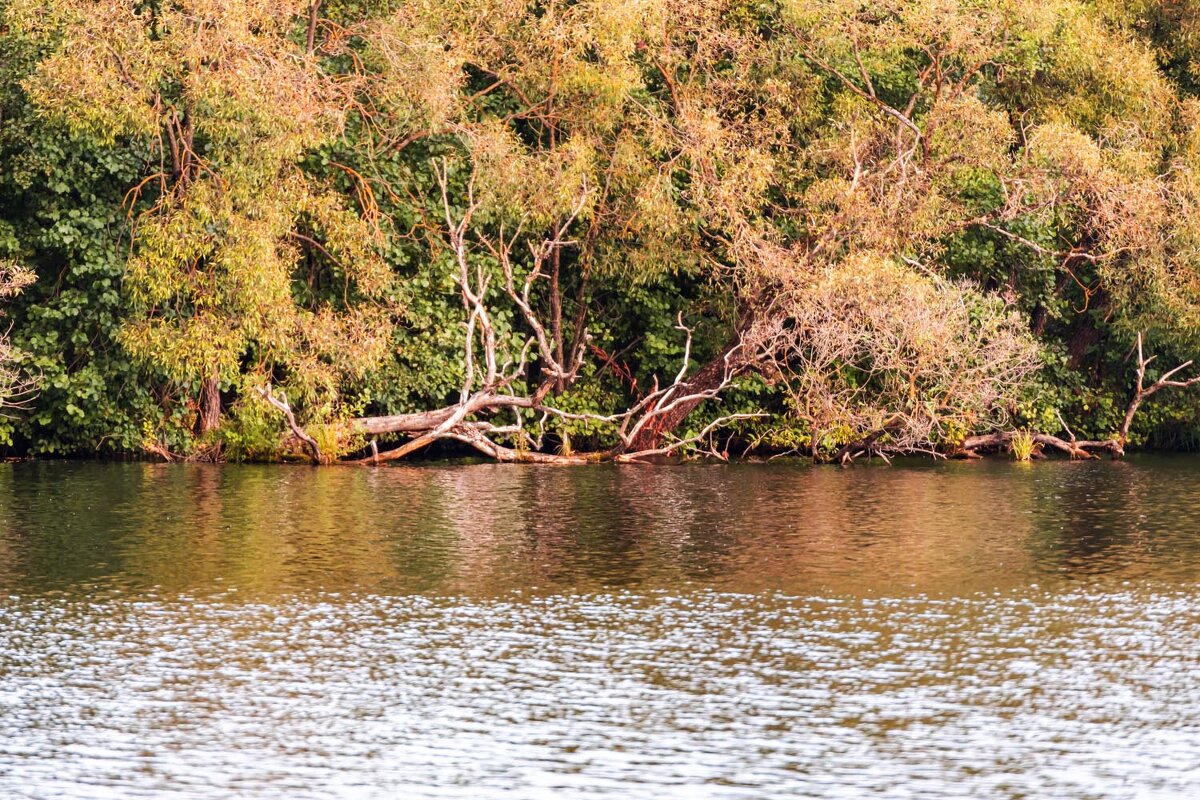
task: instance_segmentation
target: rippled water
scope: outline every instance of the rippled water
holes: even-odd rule
[[[1124,462],[1013,464],[998,462],[831,469],[786,465],[548,468],[481,465],[345,469],[72,464],[0,464],[0,798],[862,798],[1190,798],[1200,796],[1200,459],[1156,457]]]

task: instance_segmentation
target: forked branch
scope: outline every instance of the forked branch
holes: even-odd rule
[[[1183,380],[1175,380],[1174,376],[1191,366],[1195,360],[1188,360],[1166,372],[1149,386],[1145,386],[1145,375],[1147,366],[1155,360],[1156,356],[1145,357],[1143,349],[1143,335],[1139,332],[1137,338],[1137,387],[1136,392],[1128,407],[1118,435],[1122,447],[1127,443],[1129,431],[1136,413],[1142,404],[1149,398],[1163,389],[1169,387],[1185,388],[1200,383],[1200,375]]]

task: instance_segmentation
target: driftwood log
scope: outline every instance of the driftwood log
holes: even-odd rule
[[[1037,433],[1030,435],[1035,444],[1061,452],[1074,459],[1090,459],[1099,458],[1099,453],[1107,453],[1116,459],[1124,455],[1124,448],[1120,441],[1113,439],[1101,441],[1066,439],[1047,434]],[[1013,439],[1018,433],[1013,430],[969,437],[962,443],[961,451],[967,455],[984,451],[1004,450],[1010,447]]]

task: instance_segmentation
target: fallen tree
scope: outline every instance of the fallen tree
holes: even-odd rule
[[[1114,458],[1124,457],[1131,426],[1138,411],[1147,400],[1165,388],[1186,388],[1200,383],[1200,375],[1178,381],[1175,377],[1195,362],[1189,359],[1164,373],[1150,385],[1146,385],[1146,369],[1158,356],[1144,356],[1143,335],[1139,332],[1136,345],[1137,359],[1137,382],[1135,392],[1127,408],[1117,435],[1111,439],[1095,441],[1088,440],[1078,441],[1060,417],[1059,421],[1069,438],[1063,439],[1053,435],[1042,433],[1031,434],[1033,441],[1043,448],[1049,448],[1063,452],[1073,459],[1087,459],[1098,458],[1100,453],[1107,453]],[[1007,431],[969,437],[962,443],[961,452],[966,455],[975,454],[981,451],[1009,449],[1018,432]]]
[[[1036,445],[1059,451],[1074,459],[1085,459],[1098,458],[1097,453],[1107,452],[1116,459],[1124,455],[1123,445],[1116,439],[1096,441],[1090,440],[1063,439],[1057,436],[1041,433],[1028,434]],[[960,452],[967,457],[986,451],[996,451],[1009,449],[1015,437],[1022,433],[1018,431],[1005,431],[969,437],[963,441]]]
[[[444,440],[464,444],[498,461],[558,464],[579,464],[603,461],[628,462],[674,454],[686,448],[701,447],[718,456],[711,436],[726,424],[758,414],[731,414],[714,419],[694,435],[681,437],[665,432],[677,419],[707,400],[717,400],[745,364],[739,343],[726,349],[720,369],[705,368],[692,377],[692,332],[679,315],[676,327],[686,337],[681,366],[671,382],[661,387],[658,382],[623,412],[608,415],[566,412],[548,402],[553,390],[576,383],[588,347],[586,329],[574,349],[565,353],[547,333],[531,298],[535,285],[545,278],[559,251],[573,244],[566,234],[587,203],[587,192],[581,193],[571,214],[546,238],[531,240],[520,226],[509,236],[502,229],[493,240],[472,229],[472,219],[481,207],[470,184],[466,209],[456,216],[450,196],[446,163],[438,167],[446,241],[452,253],[465,317],[463,348],[464,378],[457,403],[437,409],[406,414],[358,418],[345,423],[345,433],[370,437],[372,454],[349,463],[378,464],[405,458],[433,443]],[[544,437],[551,420],[586,420],[610,425],[616,443],[608,449],[589,453],[544,453]],[[495,275],[478,256],[481,251],[499,264],[503,295],[512,303],[530,332],[518,353],[509,352],[487,300]],[[314,463],[327,463],[335,459],[319,449],[314,438],[298,425],[286,398],[276,395],[268,383],[258,393],[285,416],[286,423]],[[403,433],[411,438],[394,449],[379,452],[373,437]],[[518,243],[527,244],[530,269],[520,278],[513,253]],[[531,392],[523,392],[532,358],[536,359],[542,379]],[[648,430],[656,432],[653,445],[643,446]]]
[[[715,384],[708,379],[696,383],[688,379],[692,331],[680,322],[679,327],[686,336],[685,353],[679,373],[669,385],[654,388],[628,409],[618,414],[604,415],[566,412],[549,404],[546,399],[555,383],[554,371],[532,394],[511,394],[497,388],[512,386],[525,371],[525,360],[520,361],[493,384],[466,389],[459,403],[439,409],[408,414],[353,419],[347,424],[351,432],[374,437],[389,434],[406,434],[413,437],[397,448],[357,459],[351,463],[377,464],[404,458],[437,441],[445,440],[463,443],[498,461],[557,464],[580,464],[607,461],[629,463],[657,456],[666,456],[702,444],[710,455],[724,458],[714,447],[711,436],[730,422],[761,416],[757,414],[731,414],[716,418],[693,436],[660,435],[660,443],[649,447],[637,447],[647,430],[663,431],[658,421],[692,409],[704,401],[718,399],[738,371],[732,356]],[[590,420],[611,425],[618,443],[606,450],[586,453],[548,453],[542,451],[548,420]],[[507,411],[512,412],[512,422],[499,425],[494,419]],[[529,425],[521,411],[533,411],[539,418]],[[319,451],[311,451],[315,463],[322,461]]]
[[[1116,436],[1105,440],[1079,440],[1060,416],[1061,434],[999,429],[965,437],[956,448],[938,444],[936,435],[971,417],[987,418],[1033,367],[1024,341],[1001,309],[989,317],[967,287],[882,270],[880,284],[862,270],[833,275],[830,283],[806,287],[807,295],[783,297],[771,315],[761,315],[713,360],[692,373],[692,329],[676,318],[685,343],[680,369],[666,386],[657,382],[622,412],[606,415],[565,411],[551,402],[555,388],[576,383],[590,341],[585,332],[576,348],[564,356],[542,324],[530,295],[556,250],[571,245],[565,234],[584,203],[554,233],[529,247],[531,268],[519,278],[512,252],[521,232],[481,243],[498,265],[503,292],[531,332],[518,353],[508,353],[486,299],[493,276],[472,254],[470,222],[478,206],[473,197],[457,219],[450,204],[444,165],[439,173],[447,235],[465,315],[463,350],[465,374],[458,401],[441,408],[405,414],[356,418],[344,423],[344,433],[368,439],[371,454],[348,462],[371,465],[403,459],[440,440],[466,445],[496,461],[556,464],[631,462],[693,449],[723,459],[713,435],[732,422],[766,415],[745,413],[720,416],[689,437],[671,433],[699,404],[718,399],[739,373],[754,370],[786,383],[797,409],[812,416],[812,457],[845,465],[861,457],[925,454],[936,458],[967,457],[1011,450],[1018,435],[1032,441],[1035,457],[1054,450],[1072,459],[1123,458],[1134,416],[1147,400],[1165,388],[1184,388],[1200,383],[1200,376],[1177,379],[1194,361],[1185,361],[1147,385],[1147,368],[1157,357],[1145,357],[1142,334],[1137,336],[1137,385]],[[609,425],[615,443],[607,449],[586,453],[546,452],[544,439],[551,422],[585,420]],[[280,412],[313,464],[335,461],[298,422],[285,396],[266,384],[258,393]],[[861,435],[822,457],[816,435],[842,421],[860,425]],[[407,435],[401,445],[380,453],[377,437]],[[542,380],[528,391],[528,366],[536,358]],[[902,298],[912,319],[901,319],[891,312]],[[938,388],[932,402],[926,386]]]
[[[733,421],[761,416],[756,414],[729,414],[713,420],[693,436],[681,437],[667,434],[662,442],[652,447],[636,447],[647,428],[655,429],[658,421],[708,400],[717,400],[739,370],[732,352],[718,381],[695,384],[686,376],[691,366],[692,331],[681,323],[677,326],[686,336],[685,351],[680,370],[671,383],[661,387],[655,382],[652,390],[624,412],[608,415],[573,413],[556,408],[546,401],[558,373],[554,368],[532,394],[504,393],[524,374],[526,363],[523,358],[494,382],[475,388],[466,385],[459,403],[436,410],[398,415],[360,418],[349,421],[350,432],[371,436],[402,433],[413,437],[399,447],[380,453],[372,447],[372,454],[351,463],[374,464],[401,459],[434,442],[444,440],[463,443],[498,461],[556,464],[580,464],[607,461],[629,463],[657,456],[668,456],[690,447],[703,445],[711,456],[724,457],[716,451],[711,438],[719,429]],[[553,419],[594,421],[610,425],[618,443],[606,450],[587,453],[548,453],[542,451],[547,422]],[[512,422],[499,425],[494,419],[505,412],[512,412]],[[530,425],[521,412],[529,410],[539,417]],[[322,461],[319,452],[312,453],[314,462]],[[574,381],[574,371],[567,376]],[[549,354],[542,352],[543,361]]]

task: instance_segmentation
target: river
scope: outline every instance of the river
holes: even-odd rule
[[[1113,462],[1015,464],[1003,461],[813,468],[802,464],[555,467],[429,464],[378,469],[85,463],[0,464],[0,797],[48,799],[567,798],[1192,798],[1200,796],[1200,457],[1156,456]]]

